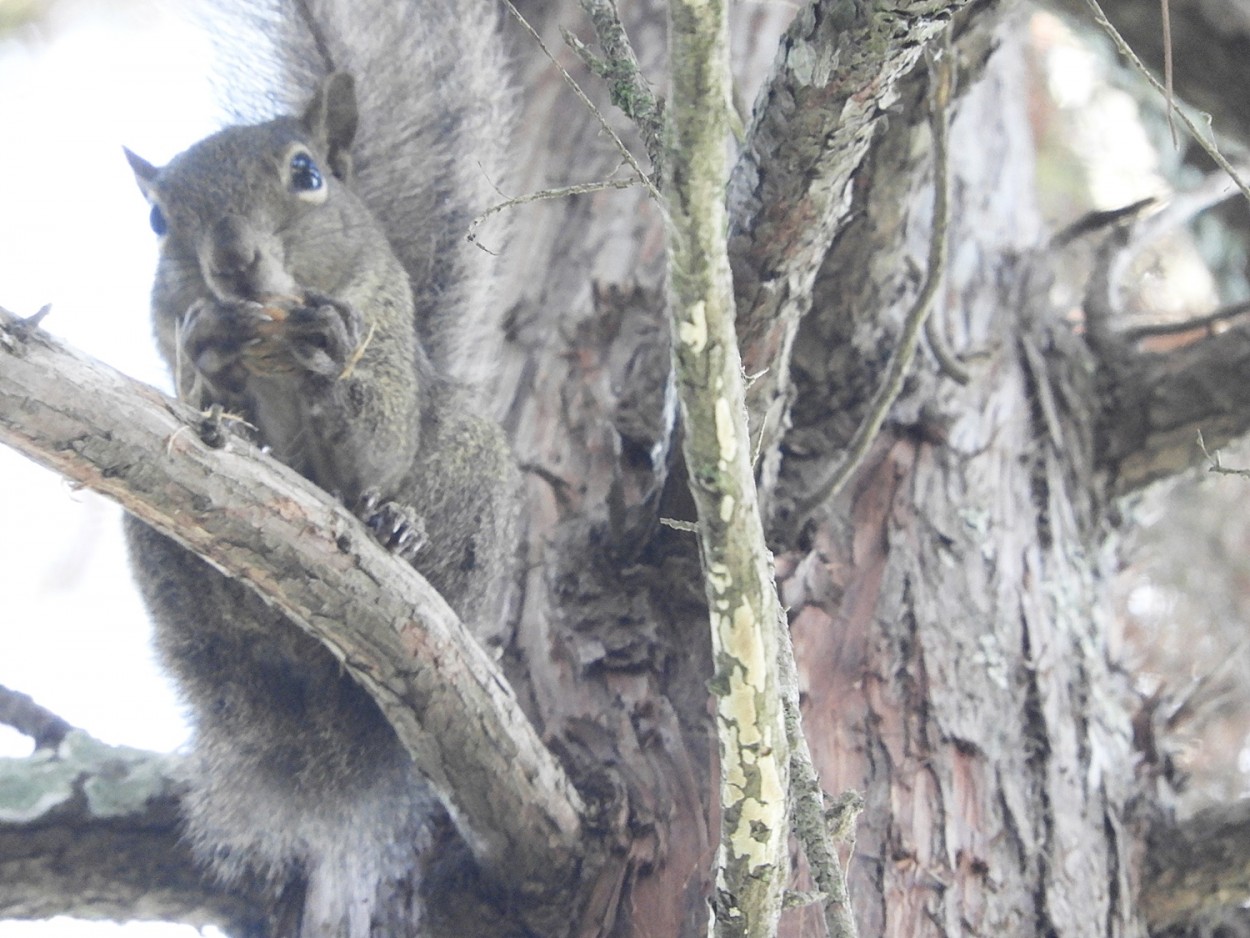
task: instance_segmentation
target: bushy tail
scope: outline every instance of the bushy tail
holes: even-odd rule
[[[416,328],[436,368],[454,378],[476,385],[497,356],[502,316],[494,296],[495,263],[491,255],[465,240],[472,220],[501,198],[495,188],[506,188],[507,155],[514,109],[493,0],[269,0],[259,3],[234,0],[243,16],[277,55],[239,48],[240,36],[227,37],[229,70],[239,72],[242,95],[255,94],[258,81],[268,86],[263,93],[283,111],[298,113],[326,73],[339,69],[356,76],[360,118],[355,154],[356,190],[377,216],[412,281],[416,302]],[[482,235],[492,247],[500,247],[506,233],[497,214]],[[256,61],[266,61],[264,72],[257,74]]]

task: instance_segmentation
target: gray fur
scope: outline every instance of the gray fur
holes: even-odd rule
[[[502,338],[500,317],[494,303],[494,257],[464,240],[471,222],[508,192],[513,101],[507,78],[505,48],[498,35],[495,3],[486,0],[306,0],[322,44],[305,25],[291,0],[255,0],[247,5],[255,28],[274,46],[276,62],[266,63],[267,94],[276,93],[287,112],[303,106],[307,93],[333,70],[348,71],[357,77],[360,123],[354,155],[357,191],[373,211],[413,282],[417,320],[428,355],[439,371],[470,387],[487,379],[483,371],[496,361]],[[256,71],[252,46],[226,33],[229,57],[241,69]],[[504,239],[506,218],[496,214],[490,221],[489,243],[497,247]],[[462,311],[456,320],[439,312],[450,307]],[[267,75],[273,68],[279,73],[276,82]]]

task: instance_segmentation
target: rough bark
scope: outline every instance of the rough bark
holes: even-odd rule
[[[804,5],[783,36],[772,72],[755,105],[751,125],[730,184],[731,249],[742,356],[747,373],[754,376],[748,401],[764,461],[763,485],[767,495],[776,471],[775,445],[787,426],[790,397],[789,362],[796,328],[811,306],[813,285],[819,264],[848,219],[852,180],[863,162],[879,123],[896,100],[898,83],[914,67],[926,42],[934,38],[966,2],[915,2],[882,7],[839,0]]]
[[[791,548],[777,558],[806,696],[808,734],[827,789],[854,787],[866,793],[849,883],[864,934],[909,936],[962,934],[1129,935],[1140,933],[1131,898],[1130,733],[1123,691],[1105,656],[1107,612],[1098,595],[1105,499],[1092,466],[1092,357],[1048,306],[1049,259],[1033,193],[1024,93],[1008,27],[997,36],[1004,45],[956,107],[952,128],[952,265],[935,315],[972,374],[964,388],[944,377],[932,357],[922,359],[865,467],[805,533],[788,531]],[[928,228],[927,160],[919,92],[913,86],[858,183],[852,222],[826,260],[816,286],[817,301],[795,344],[795,427],[787,439],[782,489],[802,493],[809,470],[834,455],[855,428],[913,290]],[[978,63],[965,46],[964,75]]]

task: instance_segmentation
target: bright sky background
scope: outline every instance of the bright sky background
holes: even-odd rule
[[[219,125],[208,84],[209,50],[205,38],[153,0],[63,0],[41,28],[0,43],[0,306],[24,316],[51,302],[53,310],[43,326],[85,352],[141,379],[168,386],[150,337],[146,306],[156,251],[145,205],[121,152],[123,144],[159,164]],[[147,619],[134,592],[120,537],[119,509],[91,493],[74,491],[59,478],[0,446],[0,684],[21,691],[106,742],[168,751],[184,743],[187,732],[172,694],[151,663]],[[195,936],[194,929],[160,925],[125,926],[58,920],[37,925],[0,923],[0,938],[122,935]],[[31,744],[13,731],[0,727],[0,756],[26,755]]]

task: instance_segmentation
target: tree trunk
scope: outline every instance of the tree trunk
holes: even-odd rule
[[[852,889],[863,935],[1134,933],[1126,804],[1133,782],[1124,688],[1108,666],[1105,645],[1108,617],[1101,594],[1105,501],[1094,466],[1091,356],[1047,304],[1052,262],[1035,202],[1022,49],[1006,29],[987,63],[985,34],[964,37],[962,90],[952,129],[953,196],[952,267],[935,314],[973,374],[966,388],[945,377],[925,354],[867,463],[844,494],[805,525],[778,525],[777,576],[793,623],[808,732],[826,790],[860,789],[868,799],[852,864]],[[549,261],[525,263],[558,274],[530,284],[543,295],[517,307],[535,383],[519,394],[518,447],[535,472],[532,550],[542,550],[527,595],[526,635],[544,638],[526,657],[544,726],[592,761],[627,764],[631,811],[645,803],[647,836],[629,846],[626,934],[693,934],[708,887],[711,773],[703,683],[708,677],[705,613],[699,608],[692,545],[686,535],[660,534],[638,556],[619,556],[652,490],[637,466],[652,438],[638,439],[632,396],[655,368],[663,333],[655,282],[645,274],[646,238],[622,230],[646,223],[650,207],[614,208],[631,197],[612,193],[584,220],[576,203],[524,210],[535,216],[563,213],[563,224],[520,222],[522,229],[567,233],[547,243]],[[793,364],[794,425],[784,444],[778,505],[802,492],[810,470],[835,458],[862,416],[924,265],[932,195],[923,75],[915,77],[879,132],[854,184],[850,219],[820,269],[812,312],[800,328]],[[567,130],[566,109],[530,96],[526,118],[559,115],[560,137],[573,154],[587,151]],[[819,934],[815,907],[784,919],[789,934]],[[641,716],[662,747],[644,747],[634,729]],[[682,515],[674,479],[662,514]],[[639,865],[638,850],[654,843],[665,849]],[[636,43],[651,50],[646,27],[632,28]]]
[[[803,532],[789,530],[779,566],[807,697],[807,729],[828,790],[854,786],[866,794],[850,881],[865,935],[1010,934],[1062,935],[1135,934],[1127,803],[1133,787],[1125,689],[1106,659],[1109,613],[1099,590],[1106,560],[1105,497],[1095,468],[1093,362],[1079,340],[1050,308],[1047,291],[1053,272],[1034,198],[1024,72],[1018,62],[1018,21],[998,34],[1001,44],[956,109],[951,132],[953,186],[950,270],[934,316],[968,366],[971,381],[962,387],[925,355],[860,474]],[[856,199],[854,220],[822,267],[815,309],[800,332],[794,366],[798,400],[781,486],[801,492],[810,467],[830,458],[860,418],[864,390],[916,285],[908,266],[923,263],[929,183],[924,178],[926,138],[913,89],[906,118],[891,120]]]

